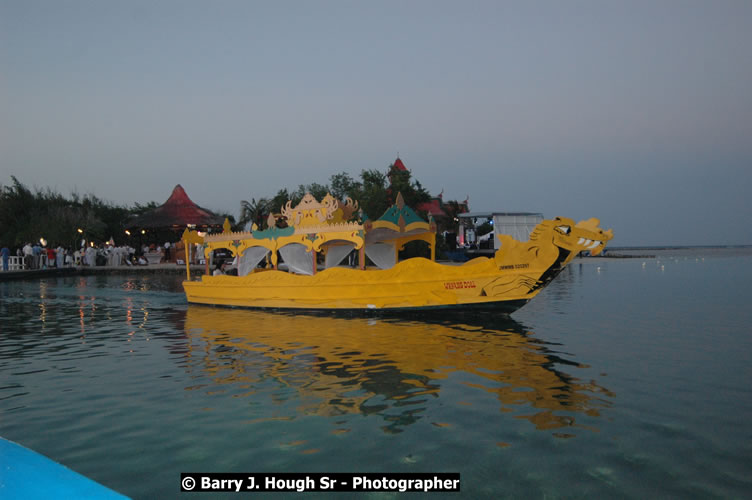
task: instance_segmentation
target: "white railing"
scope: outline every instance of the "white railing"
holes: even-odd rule
[[[27,269],[31,269],[24,265],[24,256],[9,256],[8,263],[8,271],[15,271]],[[40,254],[39,259],[39,269],[48,268],[48,260],[46,254]],[[0,272],[4,270],[2,265],[2,261],[0,259]]]
[[[11,271],[20,270],[24,269],[24,261],[23,257],[15,256],[10,256],[9,261],[8,270]]]

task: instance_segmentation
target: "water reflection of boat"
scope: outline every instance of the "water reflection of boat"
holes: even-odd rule
[[[499,235],[502,247],[490,258],[477,258],[458,266],[438,263],[434,261],[435,224],[421,220],[398,196],[398,202],[376,221],[348,222],[356,204],[341,205],[329,195],[320,203],[309,194],[294,208],[289,205],[282,211],[291,225],[278,228],[272,215],[267,229],[248,232],[231,232],[228,222],[223,233],[202,236],[187,230],[182,237],[188,247],[193,243],[201,245],[207,259],[207,271],[200,281],[187,280],[183,283],[188,302],[193,303],[244,307],[316,310],[367,310],[459,308],[491,308],[499,312],[510,313],[528,302],[555,278],[568,263],[582,251],[600,253],[612,237],[611,231],[601,231],[597,218],[579,222],[564,218],[542,221],[531,234],[529,241],[522,243],[507,235]],[[209,275],[208,257],[220,248],[238,258],[237,275]],[[413,257],[397,263],[399,250],[411,241],[422,241],[429,244],[431,259]],[[339,266],[340,261],[354,252],[359,252],[359,269]],[[278,270],[278,254],[282,256],[290,272]],[[323,271],[318,272],[318,254],[325,255]],[[260,269],[256,266],[268,258],[270,269]],[[379,269],[366,267],[366,254]]]
[[[330,416],[346,414],[378,414],[388,422],[384,429],[395,432],[421,419],[429,398],[454,397],[442,392],[451,377],[468,388],[494,395],[502,412],[515,411],[541,429],[555,429],[575,425],[576,414],[598,415],[600,409],[609,404],[603,397],[609,392],[592,382],[584,382],[558,369],[560,365],[580,366],[560,357],[518,323],[508,319],[481,315],[421,318],[412,321],[337,317],[190,306],[186,317],[185,331],[189,341],[189,353],[215,384],[233,386],[233,392],[250,395],[272,380],[298,401],[297,413]],[[470,389],[468,400],[482,396]]]

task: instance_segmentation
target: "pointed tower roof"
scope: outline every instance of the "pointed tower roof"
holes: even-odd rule
[[[394,167],[401,171],[407,171],[407,170],[404,164],[398,155],[394,163]]]

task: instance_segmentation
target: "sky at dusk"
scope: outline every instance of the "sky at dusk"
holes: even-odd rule
[[[533,211],[548,217],[599,218],[604,228],[614,228],[616,246],[752,244],[752,2],[747,0],[557,1],[332,1],[0,0],[0,184],[10,184],[12,175],[30,188],[50,188],[65,195],[90,193],[117,204],[164,202],[178,183],[199,206],[238,215],[241,200],[273,196],[281,188],[328,181],[332,174],[346,172],[357,178],[363,169],[386,170],[398,154],[412,174],[433,194],[444,191],[444,199],[469,199],[472,211]]]

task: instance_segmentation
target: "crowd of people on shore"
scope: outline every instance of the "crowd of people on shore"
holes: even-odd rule
[[[0,246],[0,256],[2,260],[2,271],[17,270],[35,270],[83,266],[100,266],[149,265],[145,255],[161,255],[160,260],[169,260],[172,244],[166,242],[164,246],[158,245],[144,245],[140,250],[126,245],[116,246],[111,242],[100,245],[90,244],[75,250],[60,245],[56,247],[43,245],[38,243],[28,243],[12,252],[8,246],[4,245]]]

